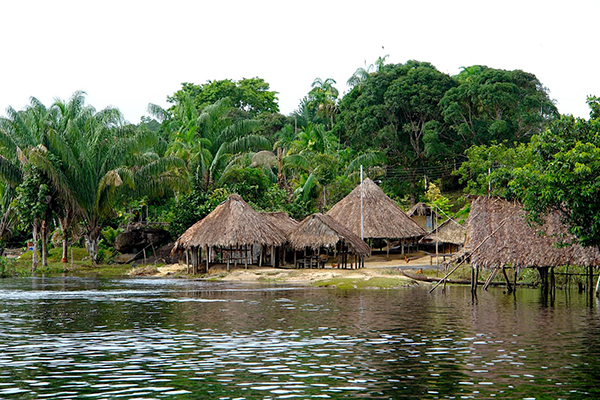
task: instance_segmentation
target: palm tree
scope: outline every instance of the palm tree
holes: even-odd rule
[[[329,129],[332,129],[334,124],[334,116],[337,111],[337,100],[340,92],[333,86],[336,82],[334,79],[330,78],[323,80],[317,76],[311,85],[312,88],[308,95],[309,99],[308,103],[310,107],[316,110],[316,115],[325,117],[328,121],[329,125]]]
[[[348,78],[347,85],[351,88],[357,87],[361,87],[364,83],[371,74],[381,71],[385,65],[385,62],[389,55],[386,55],[382,57],[378,57],[374,64],[367,65],[366,60],[364,61],[365,67],[359,67],[349,79]]]
[[[84,94],[78,91],[67,104],[58,100],[55,105],[62,117],[56,127],[50,133],[48,146],[39,146],[30,150],[28,155],[31,162],[48,176],[59,195],[63,205],[64,237],[68,236],[71,224],[78,219],[83,227],[87,250],[95,264],[98,260],[99,242],[102,228],[108,218],[112,216],[114,203],[118,196],[132,197],[147,194],[155,194],[168,188],[180,188],[184,181],[172,168],[183,167],[181,160],[173,157],[160,157],[153,151],[158,135],[152,132],[136,130],[133,126],[125,124],[121,114],[117,109],[109,108],[96,112],[94,108],[84,104]]]
[[[7,117],[0,118],[0,175],[9,189],[5,191],[5,195],[17,195],[16,188],[23,184],[26,178],[30,187],[21,191],[20,196],[27,196],[27,204],[33,209],[21,210],[20,214],[22,220],[32,227],[33,240],[32,271],[36,270],[38,263],[37,255],[38,251],[38,240],[41,239],[42,245],[42,265],[47,266],[47,244],[51,223],[51,209],[50,204],[54,201],[53,192],[48,192],[43,198],[38,198],[39,194],[33,192],[44,185],[45,177],[28,167],[29,161],[26,154],[28,149],[38,146],[44,146],[48,144],[48,137],[53,117],[51,111],[35,98],[31,97],[29,105],[19,112],[11,107],[7,108]],[[39,203],[44,201],[45,205]],[[24,204],[20,204],[22,209]]]
[[[164,120],[165,111],[155,105],[149,105],[149,111],[155,116],[166,122],[165,127],[170,133],[172,138],[168,153],[179,157],[187,161],[188,170],[195,180],[206,190],[222,178],[234,156],[252,149],[257,150],[269,149],[271,145],[266,137],[252,133],[258,128],[258,122],[253,120],[246,120],[234,121],[229,114],[232,108],[231,102],[227,97],[198,111],[189,95],[178,98],[174,108],[173,117],[169,120]]]

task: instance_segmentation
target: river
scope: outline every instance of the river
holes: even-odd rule
[[[535,399],[600,398],[600,305],[586,303],[586,296],[575,291],[559,290],[551,303],[535,289],[519,289],[515,296],[505,294],[501,288],[479,293],[476,301],[472,301],[469,287],[452,286],[429,294],[425,286],[391,290],[342,290],[278,285],[261,286],[168,279],[103,279],[71,277],[0,279],[0,399],[115,399],[172,399],[409,398],[528,398]]]

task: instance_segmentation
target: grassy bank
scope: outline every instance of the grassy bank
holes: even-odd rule
[[[93,265],[86,250],[82,248],[73,248],[72,255],[67,263],[61,263],[62,249],[58,248],[49,249],[48,260],[48,266],[44,267],[39,264],[34,274],[41,275],[54,275],[67,274],[97,276],[119,276],[126,275],[131,269],[132,265],[110,264],[105,264]],[[26,251],[17,258],[12,258],[0,257],[0,278],[13,277],[25,277],[34,275],[31,270],[32,256],[32,251]]]

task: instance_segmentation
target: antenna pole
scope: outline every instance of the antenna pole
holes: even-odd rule
[[[361,239],[364,240],[364,213],[363,196],[364,198],[363,189],[363,167],[361,164],[360,169],[360,178],[361,184],[360,182],[361,190]]]

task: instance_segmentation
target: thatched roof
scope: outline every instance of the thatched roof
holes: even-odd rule
[[[342,240],[354,253],[367,257],[370,253],[370,247],[362,240],[348,229],[328,215],[317,213],[306,218],[291,232],[287,236],[290,246],[298,251],[307,248],[318,249],[323,247],[328,248],[334,248]]]
[[[594,248],[584,248],[579,245],[571,245],[564,247],[558,247],[554,244],[562,237],[567,241],[572,238],[556,213],[548,215],[543,226],[529,226],[524,217],[526,213],[520,203],[493,198],[479,197],[472,203],[469,217],[467,223],[468,228],[466,250],[471,252],[471,262],[486,268],[491,268],[508,264],[518,267],[548,267],[565,265],[594,266],[600,265],[600,252]]]
[[[367,178],[363,182],[363,190],[364,238],[411,238],[423,236],[427,233],[395,203],[371,180]],[[327,214],[348,228],[356,235],[360,237],[361,233],[361,187],[359,184],[353,191],[331,208]]]
[[[466,228],[462,225],[451,219],[448,219],[443,223],[419,241],[423,243],[428,242],[433,242],[448,243],[456,245],[463,245],[465,241],[466,232]]]
[[[234,247],[254,244],[279,246],[285,243],[285,233],[265,217],[256,211],[238,195],[232,193],[227,200],[219,205],[207,216],[192,226],[179,237],[175,244],[174,251],[192,247]]]
[[[289,216],[286,212],[281,211],[279,212],[261,212],[260,214],[270,220],[272,224],[276,226],[286,234],[289,234],[299,223],[294,219]]]
[[[406,214],[410,217],[416,216],[420,216],[435,215],[437,218],[437,214],[430,206],[423,202],[418,202],[409,209]]]

